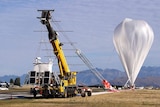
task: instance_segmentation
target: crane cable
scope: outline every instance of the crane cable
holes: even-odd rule
[[[100,72],[97,71],[97,70],[93,65],[83,53],[77,48],[76,47],[73,43],[68,37],[65,33],[61,32],[62,34],[73,48],[74,49],[76,50],[76,53],[80,58],[86,65],[91,71],[93,73],[94,73],[97,78],[102,82],[102,80],[106,80],[105,79],[100,73]],[[58,29],[62,29],[63,30],[61,26],[57,23],[54,23]],[[52,21],[54,22],[55,18],[53,16],[52,19],[53,17]]]

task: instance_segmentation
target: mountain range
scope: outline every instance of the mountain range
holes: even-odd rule
[[[146,87],[151,86],[156,87],[160,87],[160,67],[153,67],[147,66],[149,67],[143,66],[140,71],[135,82],[135,85],[138,86],[142,86]],[[121,71],[116,69],[103,69],[105,70],[99,69],[97,67],[97,69],[104,77],[106,79],[113,85],[123,86],[127,81],[128,80],[126,72]],[[79,73],[77,78],[78,82],[83,83],[87,85],[91,85],[98,84],[100,83],[99,79],[94,79],[96,78],[94,74],[89,70],[85,70],[87,71],[83,71]]]
[[[155,67],[147,66],[149,67],[143,66],[140,71],[138,76],[135,82],[135,85],[138,86],[142,86],[146,87],[151,86],[156,87],[160,87],[160,67]],[[104,69],[96,68],[99,73],[103,75],[103,77],[113,85],[123,86],[126,82],[127,81],[127,77],[126,72],[115,69],[107,69],[109,68],[102,70]],[[85,71],[78,72],[77,77],[77,84],[90,85],[96,85],[101,84],[101,81],[89,70],[83,70]],[[13,81],[15,78],[20,77],[21,83],[22,86],[24,84],[25,78],[27,74],[25,74],[21,76],[11,75],[0,76],[0,81],[7,82],[9,82],[12,77]]]

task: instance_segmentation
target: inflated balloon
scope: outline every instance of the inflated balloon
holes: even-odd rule
[[[114,31],[113,42],[117,52],[119,56],[123,66],[127,74],[131,86],[134,86],[134,83],[141,68],[148,53],[150,49],[154,38],[154,34],[152,29],[145,21],[141,20],[135,20],[127,18],[121,22],[115,29]]]

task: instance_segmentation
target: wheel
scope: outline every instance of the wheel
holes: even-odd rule
[[[86,92],[84,92],[82,93],[81,94],[82,97],[86,97]]]
[[[33,94],[34,98],[36,98],[37,93],[35,91]]]
[[[45,98],[48,98],[49,96],[49,90],[45,90],[47,89],[43,90],[43,94],[41,95]]]
[[[32,91],[34,98],[36,98],[37,92],[35,89],[35,87]]]
[[[56,97],[56,91],[54,90],[50,90],[51,94],[51,97],[54,98]]]
[[[92,94],[91,90],[90,92],[89,90],[87,93],[88,96],[91,96]]]

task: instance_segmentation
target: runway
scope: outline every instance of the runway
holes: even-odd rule
[[[19,98],[32,97],[34,95],[31,95],[27,92],[12,92],[14,93],[1,94],[0,95],[0,100],[7,99],[14,99]]]
[[[33,94],[32,96],[29,92],[12,92],[14,93],[4,94],[0,94],[0,100],[9,99],[16,99],[29,98],[33,98]],[[113,92],[109,92],[106,91],[102,92],[93,92],[92,95],[98,95],[110,93],[114,93]],[[38,98],[42,97],[40,96],[42,95],[37,95]],[[76,95],[79,96],[81,95]]]

